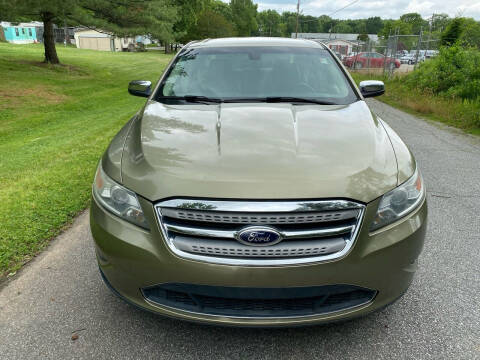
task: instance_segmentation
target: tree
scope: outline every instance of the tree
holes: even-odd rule
[[[407,23],[400,20],[385,20],[384,25],[381,31],[378,33],[379,37],[383,38],[384,39],[388,39],[389,35],[394,35],[396,30],[398,30],[399,35],[408,35],[412,33],[412,24]]]
[[[368,34],[364,33],[363,34],[359,34],[356,39],[364,42],[368,42],[369,41],[369,37]]]
[[[224,1],[218,0],[214,0],[209,4],[209,9],[210,9],[215,12],[222,15],[225,19],[231,23],[233,23],[233,17],[232,10],[229,4],[222,2]]]
[[[302,32],[311,33],[316,33],[320,32],[320,25],[317,17],[306,15],[300,15],[299,18],[299,28],[300,26]]]
[[[258,12],[257,19],[259,35],[264,36],[283,36],[280,28],[281,18],[280,14],[274,10],[264,10],[266,11]]]
[[[347,24],[349,24],[352,30],[352,33],[367,34],[367,31],[366,20],[362,19],[359,19],[355,20],[346,20]]]
[[[434,14],[432,24],[432,31],[438,31],[442,32],[448,25],[452,20],[448,15],[449,14],[445,14],[441,13],[443,14]]]
[[[408,13],[401,16],[400,19],[401,22],[408,24],[411,26],[411,30],[413,34],[419,34],[422,27],[423,27],[424,31],[428,25],[428,22],[422,18],[420,14],[416,13]]]
[[[463,30],[464,18],[454,18],[450,23],[445,30],[445,31],[442,32],[440,42],[442,46],[451,46],[457,42],[462,34]]]
[[[291,37],[291,33],[295,33],[296,25],[296,13],[290,12],[283,12],[281,16],[281,21],[283,30],[282,32],[284,37]],[[301,22],[299,25],[299,33],[301,30]]]
[[[258,29],[258,25],[256,21],[257,9],[257,5],[252,2],[252,0],[230,0],[230,5],[232,12],[233,19],[238,36],[250,36],[254,34]]]
[[[471,18],[465,18],[463,26],[463,31],[459,39],[460,43],[465,46],[476,47],[480,49],[480,22],[476,21]]]
[[[367,19],[366,20],[366,33],[369,34],[378,34],[382,29],[384,25],[383,21],[380,17],[376,16],[378,17],[371,17]]]
[[[352,29],[347,23],[342,21],[343,22],[340,22],[333,27],[332,32],[337,33],[343,33],[345,34],[352,33]]]
[[[174,2],[178,9],[178,20],[175,22],[174,27],[175,38],[181,42],[186,43],[194,39],[191,35],[196,31],[193,31],[197,24],[200,14],[210,6],[210,0],[175,0]]]
[[[326,15],[323,15],[318,18],[319,24],[320,32],[325,33],[329,32],[329,30],[333,27],[334,23],[334,20],[330,17]]]
[[[6,14],[6,20],[14,21],[18,18],[29,18],[43,21],[44,27],[44,40],[45,62],[54,64],[58,64],[59,62],[55,47],[54,30],[54,22],[57,17],[65,18],[63,14],[70,12],[72,8],[77,8],[77,0],[54,0],[46,1],[24,0],[17,0],[14,2],[10,2],[7,0],[3,0],[0,4],[0,13]]]
[[[81,25],[106,31],[121,35],[151,34],[158,38],[171,37],[173,24],[176,19],[176,10],[169,0],[118,0],[114,2],[105,0],[16,0],[0,0],[0,13],[7,16],[6,20],[15,21],[21,19],[41,20],[44,25],[44,40],[45,62],[53,64],[60,64],[55,46],[54,31],[54,23],[63,24],[67,20],[70,24]]]
[[[196,39],[215,38],[230,37],[235,35],[235,31],[232,23],[231,23],[221,14],[214,11],[210,9],[207,9],[200,13],[198,19],[194,32]]]

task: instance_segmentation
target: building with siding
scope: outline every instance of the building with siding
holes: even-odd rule
[[[359,51],[357,49],[365,43],[361,41],[352,41],[337,39],[333,39],[335,40],[330,40],[320,41],[323,43],[327,46],[333,51],[344,56],[349,54],[355,51]]]
[[[356,42],[360,34],[346,33],[298,33],[298,38],[306,39],[319,40],[323,42],[333,40],[340,40],[351,41]],[[376,43],[378,40],[378,34],[367,34],[370,42]],[[295,33],[292,33],[290,37],[295,38]]]
[[[16,26],[6,22],[2,22],[0,25],[4,32],[5,38],[8,42],[17,44],[21,44],[32,43],[37,42],[37,38],[36,29],[34,26],[22,26],[18,25]]]
[[[75,41],[77,48],[86,49],[105,51],[127,51],[135,49],[135,38],[131,37],[117,37],[111,34],[89,29],[77,29],[74,35]]]

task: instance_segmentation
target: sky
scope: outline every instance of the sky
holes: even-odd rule
[[[333,15],[331,17],[342,19],[347,19],[366,18],[376,16],[384,18],[398,19],[402,14],[410,12],[418,12],[425,18],[429,17],[434,13],[445,13],[452,17],[459,16],[472,17],[480,21],[480,0],[358,0],[357,2]],[[355,0],[301,0],[301,10],[304,15],[320,16],[321,15],[328,15],[354,1]],[[274,9],[279,12],[288,11],[296,11],[296,0],[254,0],[258,5],[259,12],[266,9]]]

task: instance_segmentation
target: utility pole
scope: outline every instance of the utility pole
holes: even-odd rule
[[[298,32],[299,20],[300,4],[300,0],[298,0],[297,5],[296,23],[296,34],[295,38],[298,38]]]

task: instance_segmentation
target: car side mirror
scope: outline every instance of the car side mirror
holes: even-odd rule
[[[365,81],[361,81],[359,86],[362,94],[364,98],[373,97],[379,96],[384,94],[385,92],[385,86],[383,82],[382,81],[372,80],[367,80]]]
[[[140,80],[130,81],[128,88],[128,92],[132,95],[142,97],[148,97],[151,95],[152,89],[152,83],[149,81]]]

